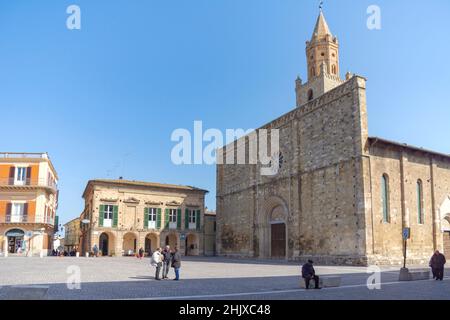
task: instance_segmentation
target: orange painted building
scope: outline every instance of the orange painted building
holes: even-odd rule
[[[57,174],[47,153],[0,153],[0,253],[5,254],[18,254],[30,256],[43,254],[48,255],[52,250],[51,246],[55,228],[56,213],[58,202]]]

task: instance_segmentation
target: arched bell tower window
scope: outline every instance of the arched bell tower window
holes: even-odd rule
[[[332,74],[336,75],[337,73],[337,69],[336,65],[332,65]]]
[[[308,92],[308,101],[310,101],[314,99],[314,94],[312,89],[311,88]]]

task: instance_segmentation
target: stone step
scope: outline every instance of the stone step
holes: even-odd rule
[[[339,276],[324,276],[320,277],[319,275],[319,285],[321,288],[340,287],[342,278]],[[303,277],[300,281],[300,288],[305,289],[306,289],[306,286]],[[310,288],[314,288],[315,284],[313,278],[310,282]]]
[[[425,280],[429,280],[430,278],[430,270],[415,270],[401,269],[399,279],[399,281],[412,281]]]

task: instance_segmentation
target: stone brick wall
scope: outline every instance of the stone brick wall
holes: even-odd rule
[[[365,79],[355,76],[347,82],[299,108],[275,120],[262,128],[267,129],[280,129],[280,146],[284,161],[282,168],[275,177],[260,176],[260,165],[217,165],[217,231],[218,253],[222,255],[247,256],[265,258],[270,257],[270,231],[271,215],[274,209],[281,207],[284,212],[284,221],[287,226],[286,259],[305,259],[312,256],[318,261],[329,263],[348,263],[363,264],[365,260],[365,214],[364,181],[362,173],[362,158],[366,152],[364,148],[367,138],[367,127],[365,96]]]
[[[450,160],[429,153],[417,151],[412,149],[375,141],[370,148],[372,197],[373,233],[373,251],[370,259],[372,263],[385,264],[401,264],[403,260],[403,249],[402,230],[403,226],[411,228],[411,238],[408,242],[408,248],[407,255],[409,263],[415,263],[426,264],[435,249],[442,250],[443,242],[443,235],[441,231],[441,220],[438,209],[440,205],[450,193]],[[390,220],[389,224],[383,221],[383,214],[381,184],[383,173],[389,177],[389,194]],[[419,224],[417,184],[418,180],[422,181],[423,197],[422,203],[424,219],[423,224]]]

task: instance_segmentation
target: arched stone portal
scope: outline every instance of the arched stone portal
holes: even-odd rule
[[[194,234],[188,234],[185,241],[186,241],[185,246],[185,255],[188,256],[198,256],[199,254],[199,243],[198,236]]]
[[[260,208],[258,218],[257,230],[259,249],[259,257],[263,258],[284,259],[288,259],[287,245],[288,247],[288,231],[287,227],[288,209],[284,200],[281,197],[273,196],[266,199],[263,206]]]
[[[146,235],[145,241],[145,245],[144,249],[145,253],[150,254],[154,252],[158,246],[159,241],[157,235],[153,233],[150,233]]]
[[[130,233],[126,233],[123,238],[123,249],[124,255],[128,256],[131,255],[135,255],[137,251],[137,237],[134,233],[128,232]]]
[[[104,232],[100,235],[99,239],[99,243],[98,245],[99,251],[102,255],[103,256],[109,256],[113,254],[114,252],[114,245],[115,247],[114,239],[114,235],[108,232]]]
[[[175,233],[171,233],[167,235],[165,239],[165,245],[169,245],[172,249],[176,247],[179,247],[179,244],[177,235]]]

